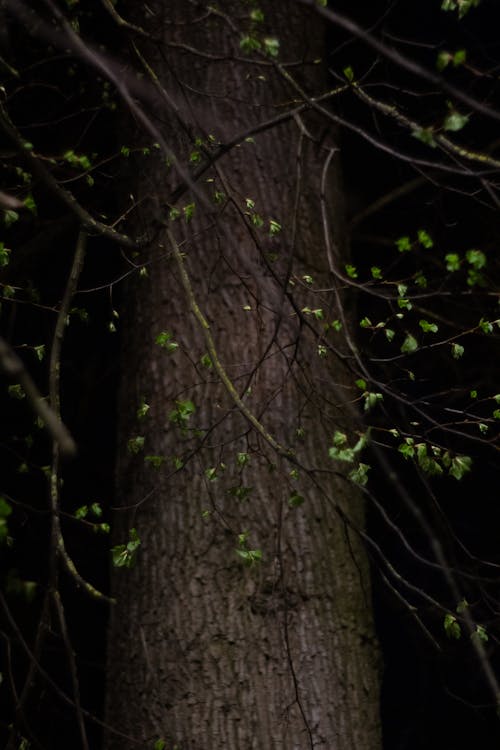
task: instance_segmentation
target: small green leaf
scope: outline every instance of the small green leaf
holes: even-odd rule
[[[168,353],[172,353],[178,349],[179,347],[178,343],[172,340],[172,334],[167,331],[162,331],[156,336],[155,341],[156,344],[165,349]]]
[[[245,35],[240,41],[240,48],[246,52],[250,52],[255,50],[259,50],[261,48],[261,44],[258,39],[249,35]]]
[[[281,230],[282,228],[280,224],[276,221],[270,218],[269,223],[269,232],[270,236],[274,236],[278,234]]]
[[[471,638],[472,640],[476,639],[479,641],[484,642],[488,642],[489,638],[486,631],[484,627],[480,625],[476,625],[476,630],[471,634]]]
[[[264,19],[264,14],[261,9],[257,8],[255,8],[251,10],[250,16],[251,20],[255,22],[262,22]]]
[[[423,319],[419,321],[419,324],[423,331],[426,332],[436,333],[438,331],[438,327],[437,325],[426,320]]]
[[[479,322],[478,327],[486,334],[491,334],[493,331],[493,327],[492,323],[485,319],[481,318]]]
[[[402,236],[396,240],[396,245],[400,253],[401,252],[406,252],[411,250],[412,246],[410,239],[408,236]]]
[[[446,51],[440,51],[437,57],[436,63],[436,67],[439,72],[443,71],[453,59],[452,55]]]
[[[206,352],[201,358],[200,362],[201,362],[202,366],[203,366],[208,369],[212,369],[213,365],[212,366],[212,361],[210,357]]]
[[[446,265],[446,269],[451,272],[457,272],[460,268],[461,261],[459,255],[455,253],[450,253],[445,256]]]
[[[412,439],[407,438],[405,443],[403,443],[398,446],[398,450],[406,459],[414,457],[415,453],[415,449],[413,445],[413,441],[409,442]]]
[[[143,450],[144,446],[145,438],[142,436],[137,436],[128,440],[127,447],[128,451],[132,454],[137,454]]]
[[[166,741],[162,739],[159,739],[154,743],[153,750],[165,750],[166,746]]]
[[[452,354],[453,358],[458,360],[459,359],[463,356],[464,352],[465,351],[463,346],[457,343],[453,343],[452,346]]]
[[[161,468],[165,461],[165,457],[157,455],[148,455],[144,457],[144,461],[150,465],[157,470]]]
[[[280,44],[279,40],[275,37],[265,37],[263,40],[264,49],[265,53],[274,58],[278,57],[279,53]]]
[[[415,352],[418,348],[418,343],[414,336],[408,333],[401,347],[400,351],[403,353],[411,353]]]
[[[294,508],[298,507],[303,504],[305,500],[303,496],[296,492],[295,492],[289,497],[288,502],[289,507]]]
[[[138,550],[141,544],[141,541],[138,536],[136,529],[132,528],[129,533],[129,540],[126,544],[116,545],[111,549],[113,566],[130,568],[134,565]]]
[[[372,266],[370,270],[371,272],[372,277],[377,280],[382,279],[382,272],[380,268],[376,266]]]
[[[144,399],[142,399],[141,403],[138,408],[137,411],[137,415],[138,419],[142,419],[146,417],[150,409],[150,406],[146,403]]]
[[[434,243],[432,239],[426,230],[420,229],[417,234],[419,243],[425,248],[429,249],[433,247]]]
[[[88,514],[89,510],[88,505],[83,505],[76,509],[74,514],[75,518],[80,520],[86,518]]]
[[[344,77],[350,82],[352,82],[354,78],[354,74],[352,66],[348,66],[343,69]],[[321,2],[322,5],[326,6],[328,0],[324,0],[324,2]]]
[[[456,132],[462,129],[467,123],[469,119],[469,116],[460,114],[458,111],[453,110],[448,113],[443,123],[443,128],[447,131]]]
[[[381,393],[369,392],[364,395],[364,411],[367,412],[376,406],[377,403],[383,400],[383,394]]]
[[[183,210],[184,217],[186,222],[190,222],[194,214],[195,210],[195,203],[190,203],[183,207],[182,212]]]
[[[94,501],[95,502],[91,503],[90,510],[91,514],[96,518],[100,518],[102,516],[103,512],[100,502]]]
[[[461,49],[456,51],[453,55],[452,61],[454,67],[458,67],[466,62],[467,54],[466,50],[465,49]]]
[[[436,146],[436,142],[434,138],[433,127],[422,128],[418,127],[412,131],[412,136],[419,140],[423,143],[433,148]]]
[[[358,277],[358,275],[357,270],[355,266],[350,264],[346,264],[345,267],[346,272],[349,277],[354,279]]]
[[[370,471],[371,467],[368,465],[360,462],[357,468],[352,470],[349,474],[348,478],[355,483],[361,486],[365,486],[368,481],[368,472]]]
[[[20,384],[16,384],[8,386],[8,393],[10,397],[20,400],[25,398],[25,392]]]
[[[237,464],[239,467],[243,467],[249,463],[250,457],[248,453],[244,452],[238,452],[237,455]]]
[[[9,228],[13,224],[19,220],[19,214],[15,210],[9,209],[5,209],[3,219],[6,227]]]
[[[460,625],[457,621],[456,617],[452,613],[447,613],[444,618],[443,626],[446,634],[448,638],[455,639],[459,639],[461,636],[461,629]]]
[[[472,249],[466,252],[466,259],[469,264],[476,270],[480,270],[485,266],[487,262],[485,254],[479,250]]]
[[[456,479],[459,480],[468,472],[471,470],[472,462],[471,457],[463,455],[459,455],[451,458],[451,465],[449,469],[449,474]]]

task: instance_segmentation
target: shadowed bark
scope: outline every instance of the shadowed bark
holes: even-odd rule
[[[323,167],[335,143],[324,141],[316,115],[292,119],[236,147],[202,177],[195,194],[185,195],[178,204],[181,216],[169,225],[175,245],[167,237],[169,191],[180,182],[174,166],[167,170],[161,157],[135,161],[134,197],[142,201],[144,231],[161,226],[152,245],[133,262],[147,263],[148,275],[132,277],[122,302],[122,381],[119,396],[120,428],[114,544],[125,542],[130,527],[136,528],[142,543],[134,568],[113,571],[114,607],[109,631],[107,721],[149,748],[159,737],[183,750],[299,750],[322,747],[332,750],[375,750],[380,744],[378,706],[378,652],[373,630],[368,563],[357,531],[364,527],[361,495],[327,456],[334,430],[354,430],[348,383],[349,352],[342,330],[323,340],[323,323],[343,316],[330,267],[347,252],[339,171],[335,155],[330,165],[327,194],[332,250],[327,252],[321,209]],[[263,3],[265,32],[280,38],[280,60],[303,63],[283,69],[264,56],[254,65],[231,23],[241,24],[247,8],[239,3],[223,2],[217,15],[180,2],[168,9],[157,2],[145,18],[129,17],[157,38],[139,48],[171,99],[168,106],[159,92],[154,119],[167,143],[182,162],[198,149],[202,157],[221,142],[303,100],[287,73],[308,93],[326,90],[320,69],[322,27],[306,12],[298,11],[293,3]],[[219,367],[226,372],[247,409],[263,429],[250,422],[220,378]],[[322,289],[322,318],[303,312],[311,301],[309,276],[315,290]],[[219,361],[213,362],[206,330],[193,313],[196,306],[209,325]],[[167,330],[179,347],[171,353],[154,341]],[[127,449],[128,440],[144,436],[144,450],[137,455]],[[136,746],[109,734],[107,750]],[[187,223],[182,209],[194,202],[194,217]],[[216,60],[194,54],[183,45],[221,58]],[[135,418],[142,401],[150,407],[145,416]],[[190,289],[182,277],[181,264],[189,276]],[[283,227],[273,234],[269,219]],[[201,147],[189,139],[202,138]]]

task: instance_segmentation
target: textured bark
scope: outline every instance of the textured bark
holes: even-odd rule
[[[247,405],[275,440],[296,452],[292,461],[276,453],[237,408],[215,371],[199,364],[208,346],[194,317],[164,231],[151,249],[148,278],[131,277],[122,310],[123,376],[119,395],[120,433],[117,471],[118,503],[113,543],[123,542],[130,527],[137,528],[142,544],[134,569],[113,571],[113,595],[118,599],[109,624],[107,721],[149,748],[160,737],[181,750],[301,750],[318,746],[334,750],[375,750],[380,746],[378,708],[378,652],[373,629],[368,563],[357,532],[363,527],[363,502],[354,486],[343,479],[327,456],[333,429],[348,429],[351,418],[339,401],[349,398],[347,370],[340,355],[317,356],[321,323],[314,334],[296,312],[305,306],[322,307],[326,321],[339,317],[333,292],[312,293],[302,275],[312,275],[315,289],[332,287],[321,222],[319,195],[325,150],[305,138],[294,119],[233,150],[198,185],[208,200],[216,186],[230,201],[209,211],[199,193],[180,202],[196,201],[196,217],[188,225],[180,219],[171,226],[181,247],[196,299],[209,322],[221,362]],[[211,61],[153,43],[142,48],[196,136],[212,134],[221,141],[281,112],[297,93],[272,66],[252,66],[232,60]],[[178,2],[164,14],[160,3],[142,23],[170,42],[182,42],[214,54],[244,56],[229,23],[217,15],[194,23],[202,14]],[[281,38],[281,60],[312,60],[320,56],[321,31],[312,17],[287,2],[262,3],[269,29]],[[141,170],[133,193],[143,201],[141,217],[146,229],[167,208],[162,206],[177,178],[157,159]],[[180,124],[158,103],[155,114],[169,145],[183,159],[190,153]],[[338,254],[344,244],[339,174],[335,166],[330,186],[331,218]],[[246,198],[252,198],[260,215],[280,222],[284,228],[275,238],[248,226]],[[145,435],[144,454],[166,458],[159,471],[127,451],[127,441],[136,435]],[[178,400],[188,399],[197,406],[185,432],[168,418]],[[322,89],[320,65],[289,69],[309,91]],[[262,561],[249,565],[236,553],[242,532],[248,532],[247,548],[262,550]],[[154,343],[158,332],[169,330],[180,348],[171,355]],[[109,732],[107,749],[137,746]],[[221,10],[242,16],[247,6],[223,1]],[[150,407],[147,417],[137,421],[135,413],[143,397]],[[306,498],[301,507],[291,508],[288,501],[294,491]],[[315,137],[320,133],[315,116],[303,121]],[[252,488],[246,499],[237,498],[240,486]],[[182,457],[185,467],[174,472],[174,457]],[[237,453],[248,453],[248,464],[238,465]],[[331,343],[342,351],[341,333]],[[285,292],[293,291],[296,310]],[[215,482],[206,473],[216,467]]]

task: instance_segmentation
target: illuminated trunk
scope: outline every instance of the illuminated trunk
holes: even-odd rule
[[[361,494],[327,455],[334,430],[352,430],[352,413],[342,405],[351,398],[342,331],[324,331],[324,324],[340,317],[325,241],[320,202],[322,171],[328,154],[318,116],[304,113],[257,134],[222,157],[177,204],[182,215],[169,225],[180,249],[196,303],[210,326],[218,362],[189,295],[165,227],[160,228],[154,242],[133,261],[147,266],[147,276],[132,274],[124,295],[120,323],[122,342],[122,381],[119,397],[120,428],[117,470],[117,506],[113,544],[123,543],[133,527],[142,541],[134,567],[113,569],[112,587],[117,603],[112,612],[108,646],[107,723],[149,748],[161,737],[169,750],[300,750],[321,747],[331,750],[375,750],[380,747],[377,645],[373,628],[368,562],[358,532],[364,527]],[[227,17],[241,27],[246,4],[223,2],[217,6],[225,15],[190,9],[190,3],[153,5],[154,15],[133,19],[164,40],[158,49],[152,41],[141,48],[194,137],[203,138],[204,146],[193,146],[172,110],[158,98],[155,121],[168,145],[186,165],[228,139],[288,110],[301,96],[282,73],[288,71],[308,93],[325,91],[321,68],[321,29],[311,15],[293,10],[293,3],[260,3],[264,14],[263,31],[246,28],[248,35],[278,37],[280,44],[279,62],[303,63],[278,70],[267,55],[254,65]],[[180,177],[153,148],[131,190],[142,206],[134,228],[139,234],[169,219],[169,196]],[[345,250],[340,179],[334,157],[326,196],[337,259]],[[108,732],[106,748],[135,748],[133,742]],[[222,367],[234,384],[238,397],[220,379]],[[204,57],[169,43],[184,44],[211,57]],[[196,204],[189,223],[182,208]]]

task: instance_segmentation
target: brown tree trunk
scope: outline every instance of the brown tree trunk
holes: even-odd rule
[[[245,405],[262,427],[251,422],[220,377],[203,328],[196,316],[165,227],[149,250],[133,262],[147,264],[148,276],[131,276],[124,299],[121,320],[123,377],[119,397],[120,426],[114,544],[125,542],[129,528],[135,527],[142,542],[134,568],[113,570],[112,589],[117,600],[110,622],[108,653],[107,722],[149,749],[162,737],[170,750],[299,750],[322,747],[332,750],[377,750],[380,746],[378,699],[378,652],[373,628],[368,563],[358,532],[364,526],[361,495],[327,456],[333,432],[354,427],[340,400],[351,398],[343,333],[324,332],[324,323],[339,317],[323,230],[320,203],[322,169],[329,152],[321,143],[317,116],[300,117],[255,135],[255,142],[242,142],[199,180],[197,191],[179,202],[181,217],[169,225],[182,253],[196,303],[209,324],[219,359]],[[321,69],[321,31],[311,14],[298,12],[292,2],[263,2],[264,32],[280,38],[280,60],[295,63],[281,70],[263,55],[260,64],[248,64],[233,23],[241,27],[249,9],[244,3],[221,2],[217,14],[182,2],[155,4],[147,18],[135,19],[163,41],[142,46],[142,51],[194,137],[226,142],[230,137],[286,110],[299,95],[284,73],[291,73],[309,93],[324,91]],[[141,169],[133,195],[142,201],[141,218],[145,230],[169,215],[169,191],[179,178],[172,167],[167,175],[163,158],[149,156]],[[155,120],[169,146],[185,161],[195,149],[176,116],[158,100]],[[338,168],[333,161],[329,214],[338,254],[346,252]],[[135,744],[109,732],[106,748],[134,748]],[[180,346],[172,352],[154,342],[166,330]],[[137,454],[127,449],[128,440],[144,436],[144,449]],[[196,409],[189,417],[174,416],[188,400]],[[194,201],[194,218],[186,223],[181,209]],[[282,230],[270,237],[269,218],[282,225]],[[142,401],[150,407],[145,416],[135,418]],[[176,44],[207,52],[204,58]],[[294,453],[277,450],[274,441]],[[327,353],[317,347],[332,344]]]

